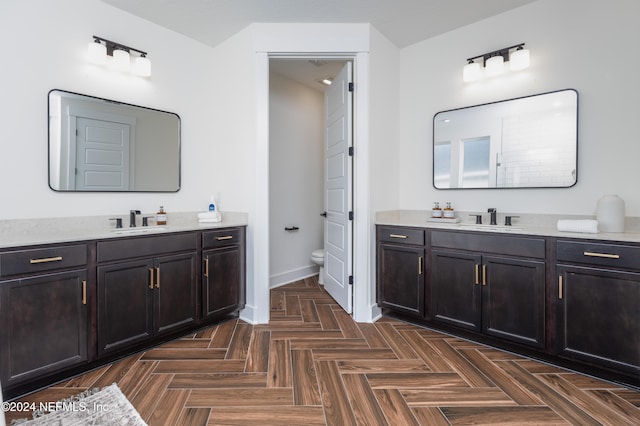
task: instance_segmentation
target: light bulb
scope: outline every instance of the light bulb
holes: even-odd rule
[[[92,63],[99,65],[104,65],[107,60],[107,53],[106,46],[99,42],[93,41],[88,44],[88,60]]]
[[[113,66],[115,70],[122,71],[128,71],[131,65],[130,62],[130,55],[128,51],[118,49],[114,49],[113,54]]]
[[[145,77],[149,77],[151,74],[151,63],[149,59],[144,56],[138,56],[134,61],[133,69],[133,73],[139,76]]]
[[[530,60],[529,49],[519,49],[512,53],[510,57],[510,70],[515,71],[525,69],[529,67]]]
[[[495,76],[501,74],[504,70],[504,61],[502,55],[497,55],[499,56],[494,56],[486,60],[485,64],[486,72],[487,76]]]
[[[471,62],[464,66],[463,71],[463,82],[471,82],[477,80],[481,77],[481,69],[479,63]]]

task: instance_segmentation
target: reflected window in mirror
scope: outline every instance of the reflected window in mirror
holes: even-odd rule
[[[433,182],[436,189],[463,188],[516,188],[571,187],[577,182],[577,128],[578,96],[576,90],[568,89],[560,91],[440,112],[434,116],[433,162]]]

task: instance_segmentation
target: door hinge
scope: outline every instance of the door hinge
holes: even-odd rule
[[[349,211],[348,215],[349,219],[349,220],[353,221],[354,219],[354,215],[353,211]]]
[[[353,277],[351,274],[348,279],[349,284],[353,285],[351,284],[353,284]]]
[[[351,156],[355,155],[354,154],[354,147],[350,146],[352,147],[349,147],[348,151],[348,155]]]
[[[354,92],[354,83],[352,82],[351,81],[348,85],[348,91],[350,92]]]

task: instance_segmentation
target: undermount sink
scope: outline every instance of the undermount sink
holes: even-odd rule
[[[522,227],[514,226],[495,225],[483,224],[476,224],[465,223],[458,225],[462,228],[469,230],[491,231],[498,232],[515,232],[522,231]]]
[[[124,229],[120,228],[111,230],[113,233],[118,234],[128,235],[135,234],[142,234],[147,233],[162,232],[168,228],[161,226],[148,226],[146,227],[139,227]]]

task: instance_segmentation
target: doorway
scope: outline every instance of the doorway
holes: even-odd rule
[[[269,322],[269,215],[265,213],[269,206],[269,60],[273,57],[314,57],[332,52],[333,56],[353,60],[355,86],[354,97],[354,145],[358,148],[353,158],[354,168],[354,215],[353,318],[359,322],[372,322],[382,314],[376,303],[375,282],[375,265],[374,261],[375,247],[373,220],[370,210],[369,179],[369,158],[370,154],[369,141],[370,58],[366,42],[345,45],[342,40],[340,45],[315,43],[313,48],[301,50],[299,44],[291,45],[292,37],[280,37],[256,47],[255,59],[256,115],[256,148],[255,152],[256,188],[255,206],[250,212],[255,214],[252,227],[248,228],[248,261],[253,266],[247,269],[247,304],[241,314],[241,319],[254,324],[265,324]]]
[[[352,146],[351,128],[352,118],[351,93],[342,94],[339,87],[347,87],[352,80],[352,59],[325,57],[269,58],[269,210],[270,288],[312,275],[318,269],[310,260],[312,250],[325,249],[325,288],[348,313],[352,313],[352,285],[348,282],[352,271],[352,223],[348,214],[352,207],[353,181],[351,159],[348,154],[348,146]],[[341,109],[343,116],[335,118],[336,101],[341,104],[343,99],[348,100]],[[349,123],[345,128],[336,129],[336,123]],[[342,141],[342,134],[349,134],[348,138]],[[336,171],[343,175],[337,180]],[[333,87],[330,83],[337,78]]]

